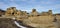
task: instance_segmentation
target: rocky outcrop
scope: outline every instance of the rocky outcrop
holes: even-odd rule
[[[46,12],[39,13],[36,9],[32,9],[32,12],[28,14],[26,11],[17,10],[16,7],[10,7],[9,9],[8,7],[5,13],[5,17],[11,17],[11,18],[15,17],[17,19],[15,20],[23,21],[23,23],[34,27],[45,28],[49,28],[47,27],[52,28],[54,27],[53,22],[52,22],[55,16],[53,15],[52,10],[50,10]],[[60,14],[57,14],[56,16],[59,20],[60,18]]]

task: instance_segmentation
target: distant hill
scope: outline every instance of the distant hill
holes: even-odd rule
[[[4,15],[5,14],[5,10],[0,9],[0,16]]]
[[[0,11],[5,12],[5,10],[0,9]]]

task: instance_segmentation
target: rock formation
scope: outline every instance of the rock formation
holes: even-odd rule
[[[48,13],[50,15],[52,15],[52,10],[49,10]]]
[[[32,9],[32,11],[30,15],[31,16],[38,16],[40,14],[35,10],[37,9]]]
[[[9,7],[11,8],[7,8],[7,10],[5,14],[6,16],[10,16],[15,15],[13,14],[17,12],[15,11],[17,11],[15,7]]]
[[[53,22],[52,22],[54,18],[55,13],[54,15],[52,12],[52,10],[50,10],[46,12],[39,13],[39,12],[35,10],[37,9],[32,9],[32,12],[28,14],[26,11],[17,10],[16,7],[10,7],[9,9],[8,7],[5,13],[5,17],[12,17],[10,18],[14,17],[18,20],[23,21],[23,23],[26,23],[28,25],[35,26],[40,28],[40,27],[44,28],[42,27],[46,28],[45,27],[47,28],[50,27],[54,27],[53,24]],[[56,16],[59,20],[60,18],[60,14],[56,14]]]
[[[9,7],[11,8],[7,8],[7,10],[5,14],[7,16],[11,16],[9,15],[13,16],[11,15],[15,16],[19,16],[23,15],[24,16],[28,16],[27,12],[26,11],[16,10],[16,7]],[[50,10],[47,12],[38,13],[36,10],[37,9],[32,9],[32,12],[28,15],[33,16],[47,16],[45,15],[49,16],[47,15],[52,15],[52,10]]]
[[[52,10],[47,11],[49,12],[43,12],[42,11],[41,16],[50,16],[48,15],[52,16],[53,14],[52,15]]]

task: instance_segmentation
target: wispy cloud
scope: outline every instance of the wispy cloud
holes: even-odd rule
[[[6,9],[9,7],[19,7],[19,5],[15,3],[5,4],[4,2],[0,2],[0,8],[5,10]]]
[[[1,8],[5,10],[6,10],[7,7],[12,7],[13,6],[17,8],[18,9],[27,11],[31,11],[32,8],[36,8],[38,12],[39,11],[46,11],[50,9],[56,12],[59,12],[60,8],[60,0],[0,0],[0,8]]]
[[[8,6],[8,5],[3,2],[0,2],[0,8],[3,9]]]

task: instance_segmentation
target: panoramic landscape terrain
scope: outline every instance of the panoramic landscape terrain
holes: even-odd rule
[[[60,13],[54,14],[53,15],[52,10],[48,10],[47,12],[42,12],[40,13],[36,11],[37,10],[33,8],[31,12],[32,13],[25,12],[27,11],[17,10],[16,7],[10,7],[5,10],[0,9],[0,28],[23,28],[21,27],[26,28],[60,28],[59,24],[60,26],[60,21],[59,23],[60,19]]]
[[[60,28],[60,0],[0,0],[0,28]]]

